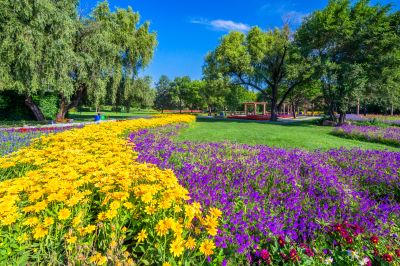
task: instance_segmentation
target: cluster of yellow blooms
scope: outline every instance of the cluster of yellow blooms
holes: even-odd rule
[[[0,158],[0,171],[20,172],[20,176],[0,182],[0,240],[0,249],[9,250],[6,259],[10,261],[23,255],[29,260],[38,260],[53,264],[80,261],[86,261],[92,264],[105,264],[112,261],[115,265],[137,265],[145,262],[154,264],[174,262],[176,257],[190,259],[190,254],[195,254],[196,249],[206,256],[213,255],[215,247],[212,237],[217,234],[218,222],[221,212],[217,209],[210,209],[205,217],[199,203],[188,203],[190,193],[179,184],[173,172],[169,170],[161,170],[152,165],[137,163],[133,145],[124,139],[127,133],[140,129],[160,126],[176,123],[189,123],[195,119],[190,115],[170,115],[155,118],[105,123],[72,130],[38,139],[30,146],[10,155]]]

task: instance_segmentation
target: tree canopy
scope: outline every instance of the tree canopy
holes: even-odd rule
[[[0,2],[0,90],[14,90],[26,98],[25,102],[39,121],[45,119],[39,107],[33,100],[35,96],[49,92],[59,97],[60,102],[59,117],[64,117],[68,110],[76,106],[85,95],[93,105],[98,105],[106,100],[106,95],[111,95],[112,102],[116,101],[118,90],[130,79],[134,80],[140,70],[147,66],[153,57],[153,52],[157,42],[155,33],[150,32],[148,22],[141,24],[139,13],[134,12],[132,8],[111,10],[107,2],[100,2],[88,17],[79,17],[77,10],[79,1],[71,0],[62,2],[53,0],[33,1],[17,1],[5,0]]]

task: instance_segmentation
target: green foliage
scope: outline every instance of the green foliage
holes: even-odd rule
[[[307,58],[303,57],[291,40],[288,25],[280,29],[276,29],[264,32],[258,27],[253,27],[246,35],[239,32],[232,32],[223,37],[218,47],[207,56],[205,66],[203,70],[205,80],[210,81],[208,83],[241,85],[255,90],[261,93],[265,99],[270,100],[271,116],[271,120],[276,120],[278,110],[291,92],[300,84],[308,80],[312,73],[312,67]]]
[[[45,117],[45,118],[50,120],[55,118],[58,111],[58,103],[59,99],[56,95],[50,94],[46,94],[37,98],[36,102],[38,102],[38,104]]]
[[[340,113],[340,123],[344,121],[346,113],[355,100],[365,102],[383,93],[378,93],[385,83],[384,79],[385,68],[394,69],[397,60],[394,55],[399,48],[399,40],[398,27],[400,22],[393,19],[396,14],[391,14],[391,6],[371,6],[370,2],[362,0],[352,5],[349,0],[330,0],[327,7],[310,15],[301,26],[296,34],[296,41],[302,53],[312,58],[317,64],[317,78],[322,82],[322,91],[332,119],[336,119],[334,114],[335,110]]]
[[[88,17],[79,17],[77,12],[78,6],[78,0],[70,0],[61,2],[53,0],[33,1],[17,1],[5,0],[0,3],[0,91],[7,90],[13,90],[26,98],[29,106],[39,121],[44,119],[41,109],[41,104],[32,99],[48,93],[59,96],[61,103],[59,112],[62,118],[72,108],[77,106],[84,96],[95,106],[104,103],[107,95],[111,95],[111,99],[115,103],[117,93],[123,79],[135,79],[139,70],[147,66],[152,58],[156,42],[156,34],[149,31],[149,22],[139,24],[140,16],[130,8],[111,11],[107,2],[100,2]],[[45,109],[46,116],[53,116],[53,110]]]

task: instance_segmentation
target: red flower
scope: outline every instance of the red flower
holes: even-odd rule
[[[396,249],[395,252],[396,256],[400,257],[400,249]]]
[[[305,254],[310,257],[313,257],[315,255],[313,251],[311,251],[313,250],[307,247],[305,249]]]
[[[342,237],[345,238],[347,238],[349,235],[347,231],[343,230],[340,232]]]
[[[280,247],[284,247],[286,243],[283,237],[281,236],[279,236],[278,241],[278,242],[280,246]]]
[[[261,258],[266,261],[267,260],[269,260],[270,255],[268,251],[264,249],[264,250],[261,251]]]
[[[353,244],[353,238],[351,236],[347,236],[345,239],[348,244]]]
[[[289,253],[289,255],[292,261],[297,261],[298,259],[297,251],[295,249],[291,249]]]
[[[339,232],[342,231],[342,227],[343,228],[341,224],[335,224],[334,226],[334,230]]]
[[[375,235],[371,237],[370,240],[373,244],[378,244],[379,240],[378,236],[375,236]]]
[[[287,261],[288,260],[288,256],[286,254],[282,253],[280,253],[281,256],[284,261]]]
[[[389,254],[384,254],[382,258],[387,262],[389,262],[389,263],[393,261],[393,257]]]

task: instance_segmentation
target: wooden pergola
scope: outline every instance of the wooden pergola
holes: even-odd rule
[[[258,114],[257,113],[257,107],[258,105],[262,105],[263,107],[263,115],[266,115],[267,113],[266,109],[267,105],[267,102],[245,102],[244,104],[246,117],[249,114],[248,109],[249,106],[253,106],[254,110],[254,115]]]

